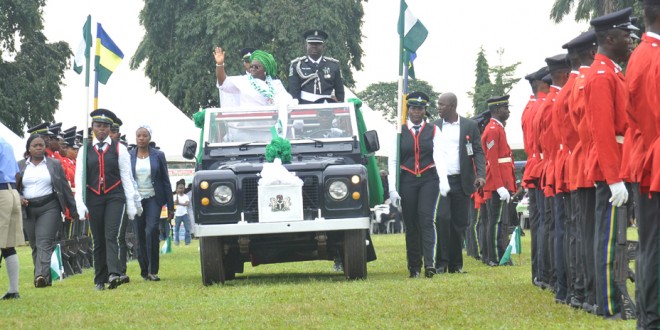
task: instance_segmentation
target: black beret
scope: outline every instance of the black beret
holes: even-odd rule
[[[254,48],[248,47],[240,50],[241,57],[245,60],[245,59],[249,59],[252,53],[257,49]]]
[[[306,42],[319,43],[324,43],[327,38],[328,38],[328,34],[325,32],[321,30],[316,29],[314,30],[309,30],[304,32],[303,34],[303,38],[304,38]]]
[[[408,107],[409,106],[427,106],[429,101],[429,96],[422,92],[413,92],[408,94],[406,98]]]
[[[92,117],[92,122],[97,122],[106,123],[112,125],[114,122],[116,118],[115,114],[111,111],[106,109],[96,109],[90,113],[91,119]]]
[[[612,29],[635,30],[640,30],[632,24],[631,21],[632,8],[629,7],[603,16],[592,19],[590,23],[596,31],[604,31]]]
[[[591,29],[587,31],[582,33],[581,34],[562,46],[562,48],[570,51],[574,51],[578,52],[587,49],[591,48],[597,45],[596,35],[595,30]]]
[[[546,58],[545,61],[550,72],[558,70],[566,69],[570,69],[570,66],[566,54],[560,54],[550,57]]]
[[[505,95],[503,96],[495,97],[487,99],[487,103],[490,109],[498,108],[504,106],[508,107],[509,106],[509,102],[508,101],[510,96],[509,95]]]

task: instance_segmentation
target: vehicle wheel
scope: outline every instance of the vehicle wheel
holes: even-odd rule
[[[367,279],[367,259],[366,236],[366,230],[348,230],[344,232],[344,254],[343,267],[346,278],[350,280],[357,279]]]
[[[222,241],[220,237],[200,237],[200,250],[201,264],[202,280],[204,285],[210,285],[218,283],[224,283],[226,277],[224,269],[223,256]]]

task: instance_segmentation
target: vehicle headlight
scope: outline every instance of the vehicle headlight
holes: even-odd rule
[[[337,201],[340,201],[346,198],[348,194],[348,188],[346,183],[342,181],[335,181],[330,184],[328,188],[328,192],[331,198]]]
[[[220,186],[216,187],[213,193],[213,197],[215,201],[223,205],[227,204],[232,201],[233,197],[233,192],[231,188],[229,186],[225,185],[218,185]]]

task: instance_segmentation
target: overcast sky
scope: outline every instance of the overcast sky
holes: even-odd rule
[[[481,45],[485,48],[490,65],[520,63],[517,73],[520,78],[544,65],[544,58],[562,53],[561,45],[588,28],[588,23],[577,24],[569,18],[557,26],[548,19],[553,0],[510,0],[497,2],[481,0],[447,1],[407,0],[408,6],[429,31],[429,37],[419,50],[415,66],[418,78],[428,81],[440,92],[453,91],[459,98],[459,113],[471,112],[471,102],[466,94],[473,86],[476,55]],[[148,81],[142,72],[129,72],[128,63],[144,33],[143,28],[139,25],[138,14],[143,5],[143,1],[129,0],[101,1],[68,0],[48,0],[44,12],[45,33],[49,41],[65,40],[75,50],[82,34],[81,30],[87,13],[92,12],[94,20],[102,22],[104,28],[125,54],[125,59],[111,78],[108,86],[101,86],[100,97],[100,106],[109,108],[124,107],[128,101],[138,109],[142,102],[149,102],[150,98],[136,96],[129,100],[125,97],[126,90],[136,90],[149,92]],[[362,47],[365,53],[363,57],[364,70],[355,73],[357,92],[372,83],[397,80],[398,71],[398,38],[396,27],[400,0],[372,0],[363,3],[365,10]],[[529,85],[523,82],[517,85],[511,93],[512,115],[506,128],[512,146],[521,140],[520,115],[530,93]],[[59,112],[66,112],[84,106],[84,79],[70,70],[66,75]],[[504,48],[505,52],[501,62],[496,52],[500,48]],[[70,118],[56,113],[56,118]],[[167,117],[153,119],[167,121]],[[277,59],[287,63],[290,59]]]

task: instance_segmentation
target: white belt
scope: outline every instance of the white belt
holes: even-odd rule
[[[504,158],[500,158],[498,159],[498,163],[510,163],[512,162],[512,158],[510,157],[506,157]]]
[[[540,159],[544,160],[543,159],[543,154],[541,153],[539,153]]]
[[[331,99],[331,95],[323,95],[310,93],[305,91],[301,91],[301,99],[304,100],[312,102],[315,102],[321,99]]]
[[[617,135],[615,138],[617,143],[622,144],[624,143],[624,136],[620,135]]]
[[[560,144],[559,146],[559,150],[563,150],[563,144]]]

